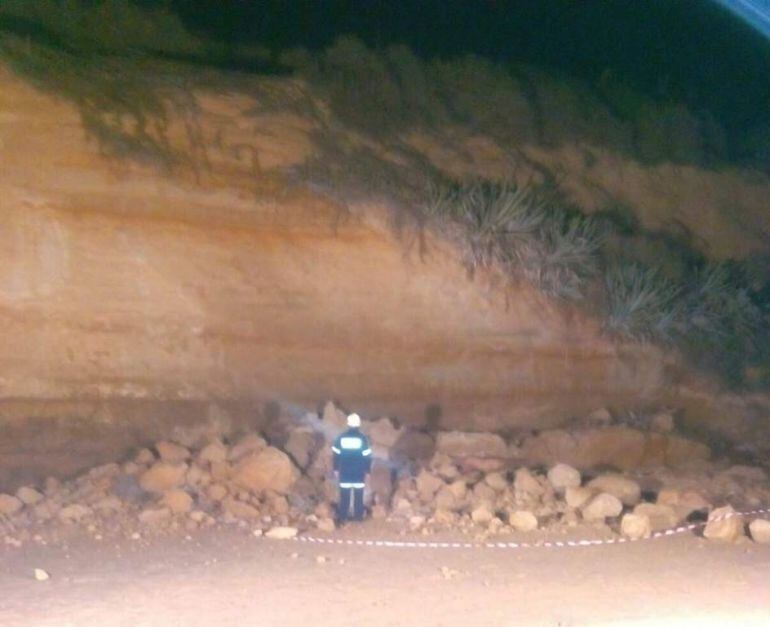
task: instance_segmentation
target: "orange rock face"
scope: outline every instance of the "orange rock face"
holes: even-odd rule
[[[396,235],[388,225],[388,212],[377,207],[343,208],[305,191],[272,185],[280,178],[268,169],[302,161],[310,150],[303,124],[283,116],[261,120],[261,129],[238,127],[242,102],[205,99],[201,124],[204,137],[218,136],[253,143],[251,154],[265,154],[261,168],[226,145],[211,146],[211,169],[196,177],[182,169],[173,173],[148,165],[106,159],[86,136],[76,110],[0,71],[0,418],[8,434],[0,445],[0,474],[20,481],[24,464],[39,463],[39,472],[73,471],[161,437],[184,438],[172,430],[222,422],[226,428],[268,420],[275,405],[285,412],[313,409],[331,397],[367,415],[388,414],[414,424],[431,422],[445,428],[484,430],[509,426],[548,427],[601,406],[650,404],[671,390],[661,353],[653,347],[614,344],[602,337],[594,321],[549,302],[526,286],[500,286],[493,276],[470,277],[450,246],[425,234]]]

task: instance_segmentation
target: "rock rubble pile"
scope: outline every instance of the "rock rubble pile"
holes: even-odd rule
[[[373,518],[384,519],[403,532],[429,534],[446,529],[483,537],[540,530],[559,532],[582,525],[636,539],[695,520],[706,521],[704,537],[732,542],[751,538],[760,543],[770,543],[770,521],[722,517],[727,511],[770,504],[770,482],[763,468],[708,461],[708,448],[675,435],[637,431],[626,426],[596,425],[576,431],[547,431],[518,442],[508,442],[498,434],[451,431],[430,434],[397,426],[386,417],[364,424],[375,454],[366,497]],[[20,546],[29,541],[47,542],[72,529],[84,529],[98,539],[114,534],[136,535],[177,530],[187,532],[217,525],[238,525],[269,537],[290,537],[300,531],[333,532],[333,506],[336,496],[329,443],[345,427],[345,414],[329,402],[321,416],[309,415],[268,438],[253,431],[228,442],[216,438],[196,450],[168,440],[138,451],[129,460],[99,466],[65,483],[51,477],[42,486],[22,486],[13,494],[0,494],[0,531],[6,544]],[[630,469],[626,455],[633,454],[641,446],[636,465]],[[675,453],[677,464],[664,464]]]

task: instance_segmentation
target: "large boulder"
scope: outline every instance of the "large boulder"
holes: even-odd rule
[[[249,454],[237,463],[233,471],[231,479],[236,485],[254,492],[260,492],[268,490],[283,494],[288,493],[298,478],[299,472],[287,454],[273,447],[269,447],[260,451]]]
[[[710,513],[703,535],[710,540],[717,540],[725,542],[735,542],[739,539],[744,536],[744,527],[742,518],[738,516],[733,508],[729,506],[717,508]]]
[[[439,433],[436,442],[436,450],[440,452],[455,458],[474,457],[494,457],[503,458],[508,456],[508,450],[505,441],[498,435],[490,433],[483,433],[453,431]]]
[[[770,544],[770,520],[760,519],[754,519],[749,525],[749,530],[752,538],[755,542],[763,544]]]
[[[568,464],[582,470],[605,466],[626,470],[659,465],[674,467],[708,459],[711,450],[704,444],[668,434],[647,433],[625,426],[618,425],[601,428],[588,428],[570,432],[560,429],[547,430],[525,440],[520,447],[519,454],[525,464],[551,466],[560,462]]]
[[[417,476],[415,482],[420,500],[424,503],[430,502],[438,491],[445,485],[442,479],[425,469],[422,469]]]
[[[649,517],[643,514],[633,513],[629,513],[624,515],[621,521],[621,534],[633,540],[637,540],[650,537],[653,530]]]

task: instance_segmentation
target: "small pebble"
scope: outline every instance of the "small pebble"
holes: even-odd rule
[[[35,568],[34,571],[34,576],[37,581],[47,581],[50,577],[50,575],[44,570],[39,568]]]

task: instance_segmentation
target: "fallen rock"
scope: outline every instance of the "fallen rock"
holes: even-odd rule
[[[368,485],[376,503],[383,505],[389,503],[393,492],[393,473],[389,463],[380,459],[373,459],[371,471],[369,476]]]
[[[474,523],[481,525],[487,525],[494,517],[494,513],[487,504],[482,504],[473,509],[471,513],[471,518]]]
[[[364,424],[363,431],[368,437],[374,451],[375,456],[385,459],[389,458],[390,451],[395,445],[401,436],[404,430],[403,428],[396,428],[392,421],[388,417],[383,417],[378,420],[370,422]]]
[[[517,510],[509,513],[508,518],[509,524],[517,531],[525,532],[532,531],[538,528],[538,519],[532,512],[524,510]]]
[[[271,446],[258,452],[250,454],[239,461],[233,471],[232,481],[237,485],[253,492],[258,492],[269,490],[284,494],[288,493],[291,488],[299,477],[299,473],[287,454]]]
[[[153,463],[157,460],[154,454],[150,449],[144,448],[139,450],[134,459],[135,462],[140,465],[148,465]]]
[[[193,504],[193,500],[192,496],[183,490],[176,489],[165,492],[162,501],[163,505],[169,508],[172,513],[177,514],[183,514],[191,511]]]
[[[58,513],[59,519],[63,522],[77,522],[86,517],[92,515],[92,509],[81,504],[73,504],[61,509]]]
[[[547,477],[556,492],[561,492],[565,490],[569,487],[577,487],[581,485],[581,476],[579,471],[567,464],[559,463],[552,467],[547,473]]]
[[[704,537],[711,540],[717,540],[730,543],[735,542],[740,538],[744,536],[744,527],[742,518],[736,515],[734,510],[730,505],[714,509],[710,514],[703,533]]]
[[[587,486],[600,492],[604,492],[612,495],[618,498],[623,504],[632,506],[638,503],[641,498],[641,489],[638,483],[631,479],[615,473],[608,473],[597,477],[589,482]]]
[[[334,520],[330,517],[325,517],[319,519],[316,524],[317,529],[320,531],[330,533],[334,531],[336,527]]]
[[[436,442],[436,450],[440,452],[455,458],[472,457],[492,457],[503,458],[507,457],[507,446],[504,440],[498,435],[492,433],[451,431],[439,433]]]
[[[43,500],[44,496],[34,488],[27,486],[23,486],[17,490],[16,497],[26,505],[34,505]]]
[[[329,401],[325,405],[322,412],[322,434],[328,445],[331,444],[338,435],[347,429],[347,414],[343,411],[335,406],[333,402]]]
[[[139,484],[143,490],[156,493],[163,493],[183,484],[187,470],[187,464],[183,463],[171,463],[160,461],[154,464],[145,472],[139,477]]]
[[[43,569],[35,568],[33,572],[35,580],[40,581],[46,581],[50,579],[49,573]]]
[[[517,494],[528,495],[535,497],[541,496],[545,491],[543,486],[527,468],[520,468],[515,471],[513,484],[514,490]]]
[[[647,516],[649,520],[652,531],[660,531],[676,527],[679,522],[679,518],[673,508],[669,506],[661,504],[645,503],[640,503],[634,508],[633,513],[637,515]]]
[[[754,519],[749,525],[749,531],[752,539],[756,542],[762,544],[770,544],[770,520],[760,519]]]
[[[15,514],[22,509],[24,504],[20,499],[15,496],[7,494],[0,494],[0,514],[8,516]]]
[[[298,533],[298,529],[294,527],[282,526],[272,528],[265,533],[265,537],[273,539],[283,539],[281,540],[290,539],[296,537]]]
[[[585,422],[589,424],[601,427],[608,426],[612,423],[613,418],[611,412],[606,408],[601,408],[591,412],[585,419]]]
[[[672,508],[677,516],[678,520],[685,520],[693,511],[708,511],[711,507],[711,503],[707,500],[698,492],[691,490],[682,491],[674,489],[662,489],[658,494],[656,500],[658,504],[667,506]]]
[[[624,515],[621,521],[621,534],[630,539],[637,540],[650,537],[652,533],[652,527],[650,519],[646,514],[629,513]]]
[[[389,452],[390,459],[396,463],[414,462],[421,463],[425,463],[433,457],[436,449],[436,445],[432,436],[423,432],[410,429],[402,429],[402,433]]]
[[[225,462],[228,457],[228,447],[219,440],[215,440],[206,445],[199,453],[197,458],[199,462],[203,463],[208,462],[208,463]]]
[[[616,517],[621,513],[623,506],[622,502],[615,496],[608,493],[604,492],[599,494],[589,501],[582,509],[582,513],[585,520],[592,521],[602,521],[609,517]]]
[[[479,482],[473,487],[472,494],[473,501],[478,505],[485,504],[492,506],[497,501],[497,492],[487,484],[483,482]]]
[[[259,512],[256,508],[249,504],[231,497],[228,497],[222,501],[222,510],[226,513],[236,518],[250,520],[257,519],[259,516]]]
[[[170,519],[171,515],[171,510],[166,507],[161,507],[159,508],[148,508],[141,511],[138,517],[139,523],[146,525],[158,525]]]
[[[507,489],[509,484],[505,476],[500,472],[490,472],[485,475],[484,482],[497,492],[501,492]]]
[[[249,433],[241,438],[231,449],[229,453],[229,460],[234,462],[239,460],[248,454],[261,451],[267,448],[267,442],[260,436],[254,433]]]
[[[445,485],[442,479],[423,468],[417,475],[415,482],[419,497],[423,503],[427,503],[431,501],[437,492]]]
[[[576,509],[581,507],[596,494],[596,490],[583,486],[581,487],[568,487],[565,491],[565,500],[568,506]]]
[[[284,449],[292,458],[299,468],[304,469],[309,465],[312,460],[313,453],[317,447],[316,433],[309,427],[298,427],[291,430]]]
[[[155,444],[155,446],[161,460],[172,464],[186,461],[190,456],[190,451],[185,447],[170,441],[161,441]]]
[[[669,412],[660,412],[651,417],[650,422],[650,430],[660,433],[669,433],[674,430],[675,424],[673,415]]]

